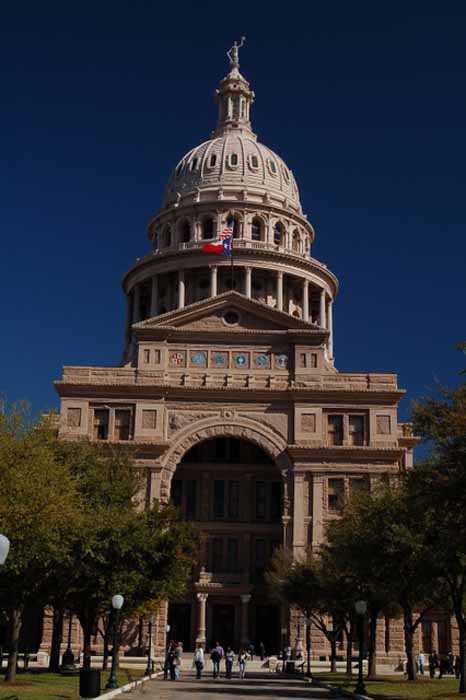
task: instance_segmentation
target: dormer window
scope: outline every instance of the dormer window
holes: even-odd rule
[[[275,162],[275,161],[270,158],[268,158],[267,161],[267,165],[270,173],[275,177],[277,174],[277,168]]]
[[[237,153],[231,153],[227,156],[226,163],[227,161],[227,166],[231,169],[236,169],[238,166],[239,161]]]
[[[216,154],[212,154],[210,157],[208,167],[211,168],[215,167],[217,160],[217,156]]]
[[[184,163],[182,162],[180,162],[177,167],[175,173],[178,178],[181,174],[183,167]]]
[[[197,167],[198,162],[198,158],[194,158],[191,162],[191,166],[190,167],[191,171],[194,171]]]
[[[283,166],[282,167],[282,172],[285,180],[288,184],[290,182],[290,178],[288,170]]]
[[[259,169],[259,161],[258,156],[254,154],[250,154],[248,160],[248,164],[250,169],[256,171]]]

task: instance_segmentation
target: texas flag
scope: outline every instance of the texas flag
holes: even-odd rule
[[[227,257],[231,257],[232,253],[233,229],[232,227],[226,227],[223,232],[221,236],[221,243],[207,243],[202,246],[201,251],[205,253],[215,254],[220,255]]]

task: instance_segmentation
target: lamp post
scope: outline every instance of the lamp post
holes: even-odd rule
[[[357,616],[358,624],[359,651],[358,670],[358,681],[355,689],[355,693],[361,695],[365,695],[366,691],[363,678],[363,669],[364,647],[364,619],[367,609],[367,604],[365,600],[359,600],[355,602],[355,608]]]
[[[114,689],[118,688],[118,684],[116,672],[117,670],[117,661],[119,637],[119,623],[120,611],[124,602],[124,596],[117,594],[112,597],[112,603],[114,623],[113,628],[113,639],[112,656],[111,673],[108,681],[106,685],[106,689]]]
[[[148,643],[147,662],[147,666],[145,672],[145,676],[150,676],[153,670],[152,665],[152,628],[155,621],[155,618],[152,614],[149,618],[148,636],[149,638]]]
[[[9,539],[5,536],[1,534],[0,535],[0,565],[3,565],[7,559],[10,547],[10,543]]]
[[[306,648],[307,662],[306,677],[312,679],[311,666],[311,618],[305,616],[306,630]]]
[[[62,660],[62,664],[61,671],[74,671],[75,667],[74,663],[75,661],[71,646],[72,626],[72,622],[73,614],[71,608],[69,611],[68,630],[68,634],[67,647],[63,655]]]

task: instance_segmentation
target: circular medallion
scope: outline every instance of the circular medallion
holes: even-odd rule
[[[228,358],[227,353],[221,352],[216,352],[212,353],[212,362],[214,367],[222,368],[227,367],[228,363]]]
[[[184,353],[180,352],[172,352],[170,356],[170,362],[171,364],[176,366],[180,366],[184,365],[185,359]]]
[[[200,352],[193,352],[191,355],[191,363],[196,366],[206,366],[206,353],[204,352],[198,351]]]
[[[235,356],[234,361],[236,366],[240,368],[248,367],[247,366],[247,357],[245,354],[239,353]]]
[[[264,353],[257,355],[255,359],[255,363],[258,368],[267,368],[269,364],[269,360],[267,355]]]
[[[280,354],[276,356],[276,364],[277,368],[282,369],[287,369],[288,365],[288,356],[285,354]]]

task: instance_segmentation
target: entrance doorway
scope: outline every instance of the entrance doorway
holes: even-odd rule
[[[235,605],[231,604],[213,604],[212,609],[212,618],[211,647],[214,646],[217,641],[225,648],[229,646],[235,649]]]
[[[185,650],[191,649],[191,604],[182,604],[170,603],[168,614],[168,623],[170,626],[170,631],[168,635],[169,639],[177,642],[181,641]]]
[[[279,608],[273,605],[256,605],[255,643],[256,653],[258,653],[260,643],[263,642],[265,646],[267,655],[278,653],[280,649]]]

